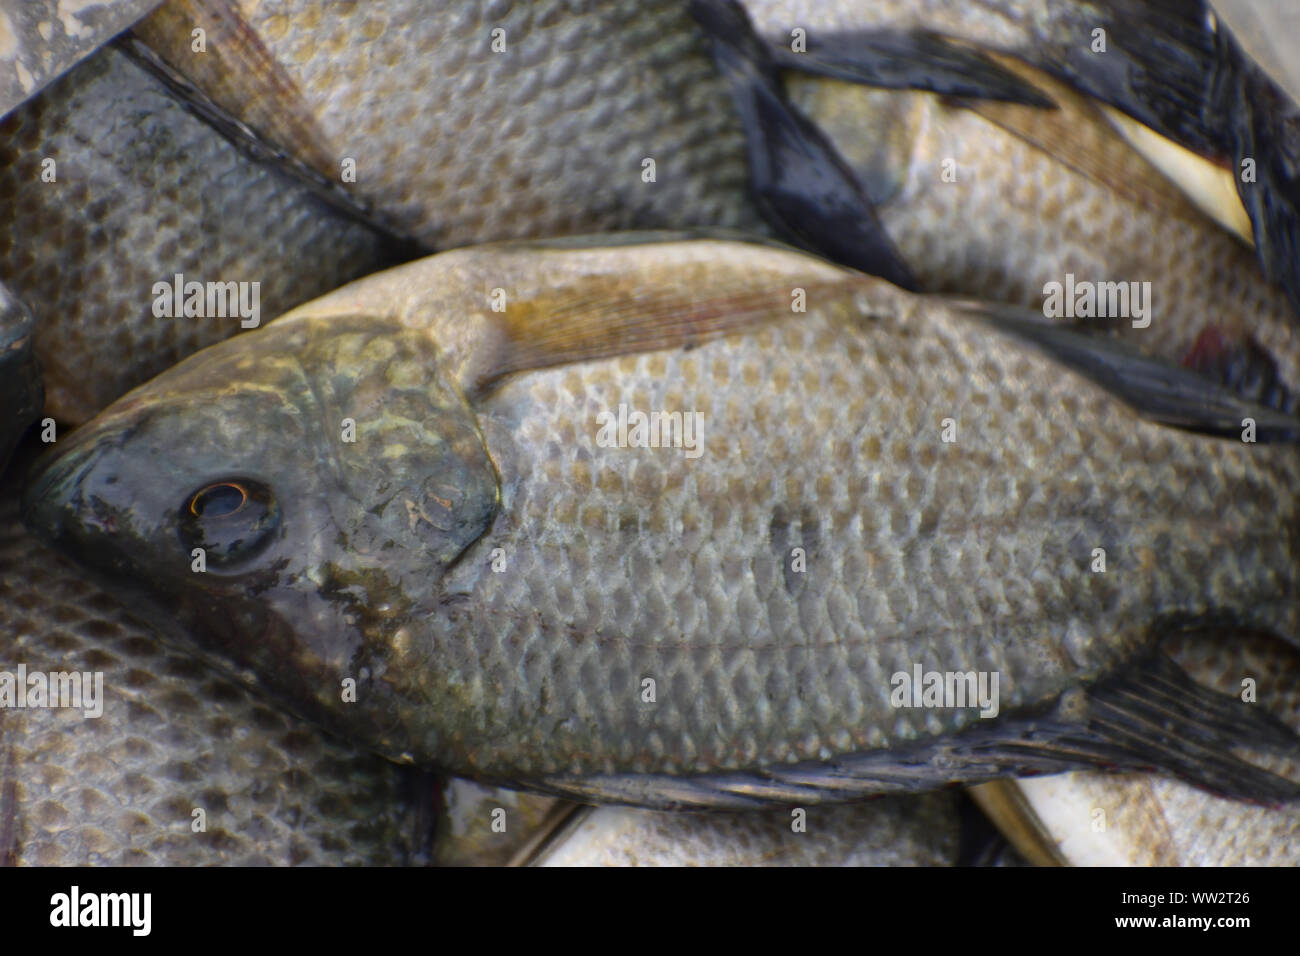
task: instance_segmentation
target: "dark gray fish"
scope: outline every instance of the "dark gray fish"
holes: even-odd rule
[[[0,6],[0,117],[29,98],[158,5],[159,0],[5,0]]]

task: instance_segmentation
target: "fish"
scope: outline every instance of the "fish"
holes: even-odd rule
[[[1294,807],[1268,807],[1225,799],[1172,780],[1142,774],[1109,775],[1077,772],[1051,777],[1000,782],[980,786],[1005,790],[992,796],[1006,801],[1013,810],[999,823],[1013,843],[1028,855],[1046,853],[1060,862],[1085,866],[1295,866],[1300,863],[1300,812]],[[1266,634],[1247,634],[1228,644],[1205,636],[1172,638],[1164,650],[1200,683],[1237,698],[1241,707],[1263,707],[1300,732],[1300,657],[1294,648]],[[1300,753],[1275,758],[1274,771],[1287,776],[1300,776]]]
[[[121,596],[90,581],[80,568],[22,529],[18,511],[20,473],[7,475],[0,498],[0,798],[0,865],[68,866],[315,865],[404,865],[430,862],[435,793],[433,777],[362,752],[288,716],[159,640],[158,631],[139,620]],[[94,707],[19,707],[5,679],[13,680],[25,675],[86,674],[82,689],[95,697]],[[31,448],[26,446],[16,462],[30,461]]]
[[[0,283],[0,474],[3,474],[12,453],[25,431],[37,417],[43,405],[43,380],[35,357],[32,336],[34,322],[31,311]]]
[[[948,792],[901,797],[888,797],[863,803],[765,812],[673,813],[617,807],[584,807],[577,811],[540,846],[520,859],[521,865],[544,867],[622,866],[956,866],[962,841],[957,794]]]
[[[726,227],[763,233],[767,230],[748,198],[742,133],[738,120],[721,106],[723,91],[695,24],[679,0],[637,0],[576,4],[564,0],[518,3],[502,0],[431,3],[415,0],[333,5],[325,16],[319,4],[302,0],[173,0],[137,26],[133,33],[218,105],[285,152],[292,153],[384,214],[392,228],[438,249],[496,240],[651,228]],[[205,29],[210,42],[202,55],[192,50],[192,30]]]
[[[27,100],[158,5],[159,0],[99,0],[89,3],[69,3],[58,0],[25,0],[21,3],[5,4],[0,10],[0,117]]]
[[[782,40],[782,64],[837,77],[863,73],[862,48],[873,39],[937,35],[1017,58],[1070,84],[1073,88],[1127,116],[1136,125],[1230,169],[1237,194],[1249,218],[1258,261],[1265,277],[1285,290],[1294,308],[1300,311],[1300,183],[1291,160],[1299,148],[1297,120],[1300,108],[1272,76],[1255,62],[1206,0],[931,0],[925,3],[840,0],[812,5],[793,0],[746,0],[744,7],[759,29]],[[692,5],[734,22],[739,4],[693,0]],[[793,50],[797,30],[805,50]],[[866,64],[868,75],[874,65],[870,54]]]
[[[982,54],[1053,107],[914,89],[884,89],[793,69],[801,56],[758,37],[788,36],[800,8],[751,0],[752,25],[734,4],[696,4],[715,11],[719,62],[745,103],[757,95],[784,100],[784,109],[830,144],[861,186],[885,234],[921,289],[1039,308],[1059,320],[1094,326],[1175,363],[1204,366],[1207,342],[1215,343],[1214,362],[1248,368],[1280,385],[1273,404],[1294,411],[1300,386],[1300,335],[1295,310],[1282,287],[1265,282],[1251,248],[1251,226],[1230,172],[1191,157],[1166,141],[1163,164],[1133,146],[1103,103],[1016,58],[985,50]],[[752,149],[761,151],[792,117],[775,107],[770,114],[745,121]],[[818,232],[826,217],[815,202],[795,206],[809,233]],[[835,7],[830,4],[813,18],[812,36],[847,43],[861,35],[817,32],[818,18]],[[1100,288],[1114,290],[1110,300],[1074,307],[1078,296]],[[915,57],[907,47],[892,62],[919,73]],[[1197,162],[1199,191],[1190,191],[1189,175],[1169,177]],[[859,41],[859,57],[871,50]]]
[[[1138,113],[1147,102],[1106,90],[1078,91],[1079,76],[1055,81],[1077,107],[1044,121],[1055,98],[1022,75],[1029,63],[1048,64],[1090,9],[1071,0],[1051,0],[1057,20],[1038,30],[1034,3],[930,4],[919,14],[910,5],[750,1],[746,6],[766,36],[788,37],[792,23],[812,29],[815,42],[852,41],[853,66],[873,81],[907,88],[874,103],[870,91],[811,74],[791,86],[810,123],[802,125],[768,98],[728,111],[735,78],[709,66],[710,37],[737,35],[730,19],[702,31],[694,20],[726,3],[512,4],[500,0],[434,5],[397,1],[342,8],[328,19],[302,0],[172,0],[136,27],[133,34],[238,120],[356,195],[396,229],[438,249],[505,239],[631,229],[731,228],[773,237],[908,287],[1041,306],[1043,285],[1071,274],[1106,282],[1111,273],[1150,275],[1159,309],[1157,330],[1143,335],[1161,355],[1181,359],[1211,323],[1223,326],[1235,358],[1260,343],[1292,392],[1300,388],[1294,309],[1284,293],[1264,281],[1248,250],[1209,227],[1188,200],[1136,155],[1108,161],[1125,144],[1098,102],[1104,94]],[[1008,122],[1051,129],[1054,157],[952,104],[953,96],[976,100]],[[1253,242],[1252,225],[1229,171],[1213,167],[1213,188],[1228,191],[1233,225]],[[938,162],[959,146],[962,186],[938,182]],[[752,56],[732,65],[752,93],[765,90]],[[1068,164],[1095,145],[1104,149],[1088,177]],[[870,179],[882,161],[887,180],[911,180],[907,196]],[[1031,154],[1032,173],[1018,178],[1005,150]],[[1009,211],[1000,200],[1006,187],[1032,195]],[[1121,5],[1127,16],[1155,16],[1150,2]],[[1168,262],[1182,248],[1197,256],[1194,265]],[[201,54],[192,50],[195,28],[211,41]],[[1084,132],[1067,145],[1059,134],[1082,123]],[[1213,51],[1197,47],[1198,64],[1218,63]],[[806,67],[810,57],[793,55],[778,65]],[[502,182],[511,184],[513,201],[500,202]],[[903,137],[921,138],[909,159]],[[655,161],[653,183],[643,180],[647,160]],[[582,46],[577,36],[600,36],[601,43]],[[1260,320],[1243,332],[1253,310]]]
[[[365,273],[403,260],[403,241],[357,214],[345,213],[278,166],[255,160],[186,108],[160,81],[119,48],[107,46],[0,121],[0,193],[6,200],[0,239],[0,279],[35,312],[34,347],[43,369],[47,414],[65,426],[80,424],[114,399],[198,349],[244,330]]]
[[[355,282],[247,334],[207,348],[120,400],[34,465],[23,498],[32,532],[133,595],[197,654],[304,717],[394,760],[578,800],[661,808],[801,805],[1083,766],[1156,767],[1223,792],[1284,803],[1297,785],[1226,753],[1243,733],[1262,747],[1295,747],[1295,736],[1262,715],[1238,713],[1147,652],[1169,630],[1258,628],[1297,644],[1297,419],[1246,401],[1199,375],[1004,307],[913,296],[885,282],[769,242],[658,233],[495,244],[450,251]],[[929,672],[971,673],[970,700],[935,709]],[[1154,686],[1180,687],[1182,710],[1151,715],[1145,695]]]

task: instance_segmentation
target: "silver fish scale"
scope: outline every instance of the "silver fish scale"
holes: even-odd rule
[[[443,580],[452,619],[430,629],[425,690],[441,704],[436,748],[453,768],[508,775],[637,771],[678,773],[753,768],[878,748],[952,730],[975,719],[973,711],[892,708],[890,674],[912,668],[997,671],[1003,711],[1044,699],[1135,649],[1159,616],[1227,609],[1295,637],[1294,503],[1277,494],[1300,478],[1293,450],[1203,440],[1145,423],[1061,368],[936,309],[898,309],[871,322],[853,319],[841,304],[685,352],[656,353],[520,375],[481,403],[480,421],[503,478],[502,515]],[[704,412],[704,453],[692,462],[678,449],[598,448],[595,414],[622,404],[636,409]],[[807,574],[786,574],[789,548],[808,546]],[[1088,571],[1093,547],[1107,548],[1107,573]],[[944,417],[957,420],[957,443],[939,441]],[[641,702],[641,680],[656,680],[656,703]],[[503,548],[506,570],[490,570],[495,548]]]
[[[440,247],[495,239],[654,227],[725,226],[766,232],[747,200],[743,133],[731,110],[718,108],[726,93],[682,2],[573,3],[569,0],[446,2],[320,5],[299,0],[242,1],[240,12],[301,91],[305,102],[339,156],[356,159],[356,189],[400,227]],[[656,159],[656,182],[641,181],[644,158]],[[505,52],[492,52],[492,30],[504,29]]]

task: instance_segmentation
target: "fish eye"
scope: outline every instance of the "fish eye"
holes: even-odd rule
[[[230,478],[205,485],[188,496],[180,509],[179,522],[180,539],[188,552],[197,547],[204,549],[206,564],[215,567],[227,567],[256,556],[273,540],[280,524],[280,510],[272,492],[265,484],[247,478]]]
[[[197,492],[190,501],[190,513],[199,518],[213,518],[227,516],[237,511],[248,502],[248,493],[243,485],[233,482],[222,482],[205,487]]]

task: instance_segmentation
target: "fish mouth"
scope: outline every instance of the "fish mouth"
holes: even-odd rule
[[[29,531],[57,544],[61,544],[76,536],[75,529],[82,525],[86,511],[84,487],[87,475],[92,471],[107,449],[120,445],[127,435],[127,429],[119,428],[109,431],[83,427],[37,460],[29,471],[22,496],[21,507],[23,521]]]

